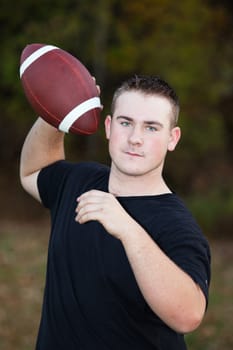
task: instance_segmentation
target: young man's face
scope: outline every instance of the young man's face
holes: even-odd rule
[[[172,108],[171,103],[165,98],[158,96],[145,95],[139,92],[132,91],[122,93],[117,99],[114,112],[112,118],[108,115],[105,121],[106,136],[109,141],[109,150],[112,161],[112,166],[123,174],[134,176],[139,176],[154,172],[162,172],[165,157],[168,150],[173,151],[180,137],[180,129],[177,127],[171,129]]]

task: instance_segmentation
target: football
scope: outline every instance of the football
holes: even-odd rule
[[[88,135],[96,132],[100,123],[101,104],[97,87],[93,78],[85,66],[75,57],[64,50],[52,45],[40,44],[35,43],[26,46],[22,52],[20,60],[20,77],[25,95],[29,103],[35,112],[46,121],[63,132]]]

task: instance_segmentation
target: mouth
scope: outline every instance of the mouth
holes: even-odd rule
[[[126,151],[125,154],[131,157],[139,158],[143,158],[145,156],[141,153],[139,153],[131,151]]]

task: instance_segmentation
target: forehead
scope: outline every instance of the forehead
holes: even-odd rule
[[[128,91],[122,93],[117,99],[115,104],[115,108],[113,116],[126,116],[134,118],[145,118],[147,119],[170,118],[172,111],[172,107],[170,101],[164,97],[157,95],[152,95],[146,94],[136,91]]]

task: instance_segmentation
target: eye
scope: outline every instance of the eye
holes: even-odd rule
[[[130,126],[130,122],[128,121],[121,121],[120,124],[125,127],[126,127]]]
[[[149,132],[154,132],[158,130],[155,126],[148,125],[147,127],[146,125],[146,130],[151,131]]]

